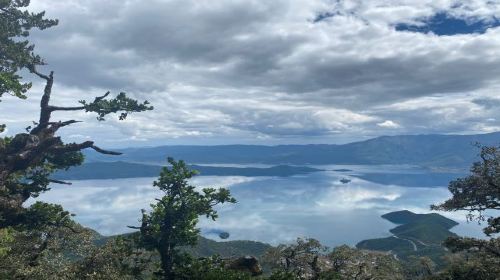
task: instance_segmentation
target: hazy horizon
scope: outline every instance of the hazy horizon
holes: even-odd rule
[[[493,132],[484,133],[476,134],[475,133],[469,134],[457,134],[453,133],[447,134],[440,134],[436,133],[432,134],[413,134],[391,135],[383,135],[371,137],[365,137],[365,139],[354,139],[348,142],[334,143],[325,143],[321,142],[315,143],[297,143],[293,142],[289,143],[236,143],[225,143],[215,144],[199,143],[199,141],[191,143],[167,144],[163,144],[161,143],[142,146],[141,145],[133,146],[111,146],[119,149],[138,148],[151,148],[165,146],[240,146],[238,145],[245,146],[285,146],[289,145],[291,146],[295,145],[299,146],[304,145],[342,145],[356,143],[370,140],[382,137],[388,137],[411,136],[433,136],[437,135],[454,136],[465,136],[484,135],[495,134],[500,133],[500,131]],[[473,145],[473,143],[470,144]]]

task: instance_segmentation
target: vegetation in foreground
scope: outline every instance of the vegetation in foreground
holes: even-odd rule
[[[185,248],[195,245],[198,239],[197,223],[200,216],[216,219],[218,214],[213,207],[218,204],[235,202],[228,190],[211,188],[198,191],[186,181],[195,174],[181,161],[169,160],[171,167],[164,167],[154,185],[164,192],[164,196],[157,199],[150,212],[144,211],[138,233],[109,239],[104,241],[93,231],[74,222],[71,214],[58,205],[41,202],[26,206],[27,200],[49,190],[51,183],[68,184],[63,181],[52,179],[52,173],[83,163],[82,149],[92,149],[102,154],[115,155],[119,153],[98,148],[92,140],[79,143],[64,143],[57,133],[60,129],[79,122],[75,120],[53,121],[52,113],[60,111],[82,111],[96,113],[98,121],[103,121],[108,114],[119,113],[119,119],[125,119],[128,114],[153,109],[147,102],[139,102],[122,93],[110,99],[108,93],[72,107],[52,105],[51,100],[54,72],[42,73],[37,68],[45,63],[34,51],[34,47],[27,39],[32,28],[45,29],[58,24],[57,20],[46,19],[43,13],[34,14],[26,10],[30,0],[0,0],[0,97],[7,94],[26,99],[30,86],[19,74],[23,69],[45,81],[44,92],[40,102],[40,119],[27,132],[0,139],[0,279],[252,279],[479,279],[484,280],[497,279],[500,274],[500,240],[496,237],[500,230],[500,217],[487,217],[486,210],[500,210],[500,147],[482,147],[481,160],[472,166],[471,175],[451,182],[449,188],[453,196],[447,201],[431,208],[445,211],[470,210],[470,218],[488,223],[484,232],[493,238],[481,240],[451,236],[442,243],[453,253],[446,256],[446,265],[438,270],[432,260],[426,257],[410,257],[402,263],[389,253],[360,250],[343,246],[329,250],[313,239],[298,239],[296,243],[270,248],[259,260],[250,256],[223,259],[217,256],[196,258]],[[396,232],[409,238],[415,238],[415,231],[409,231],[406,224]],[[262,267],[268,267],[268,274],[263,273]]]

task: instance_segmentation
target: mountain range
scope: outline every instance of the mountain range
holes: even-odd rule
[[[120,161],[153,164],[164,164],[167,156],[182,159],[189,163],[198,164],[252,164],[256,163],[274,165],[288,164],[293,165],[322,164],[409,164],[430,167],[466,167],[476,160],[479,150],[474,144],[479,143],[483,145],[500,145],[500,131],[495,133],[471,135],[417,135],[385,136],[374,138],[369,140],[340,145],[330,144],[290,145],[267,146],[263,145],[180,146],[168,146],[129,148],[118,150],[124,155],[113,157],[101,155],[91,151],[86,153],[87,162]]]

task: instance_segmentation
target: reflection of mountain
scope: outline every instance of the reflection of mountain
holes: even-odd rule
[[[389,231],[394,235],[390,237],[365,240],[358,243],[356,247],[362,249],[385,251],[390,251],[395,254],[400,258],[404,259],[412,255],[421,256],[428,256],[439,263],[443,260],[439,258],[447,252],[441,245],[445,239],[452,236],[457,236],[448,230],[459,224],[454,221],[435,213],[425,214],[416,214],[405,210],[388,213],[381,217],[399,225]]]
[[[90,151],[87,155],[88,160],[93,161],[120,160],[124,161],[163,164],[167,155],[193,163],[222,163],[243,164],[247,163],[286,164],[295,164],[299,165],[310,164],[415,164],[429,166],[456,166],[460,167],[469,166],[476,157],[478,150],[471,143],[478,142],[486,145],[500,143],[500,132],[478,135],[422,135],[400,136],[385,136],[364,141],[341,145],[292,145],[270,146],[243,145],[207,146],[169,146],[142,148],[132,148],[120,150],[125,154],[117,157],[102,156]]]
[[[121,162],[90,162],[80,166],[74,167],[67,171],[61,171],[55,174],[55,178],[61,180],[77,180],[100,179],[134,178],[145,177],[157,177],[161,170],[161,166],[135,163]],[[223,176],[248,176],[252,177],[261,176],[272,176],[285,177],[295,175],[305,174],[322,170],[318,169],[306,167],[290,166],[282,165],[265,168],[245,167],[246,168],[232,167],[220,167],[208,166],[192,165],[191,168],[200,172],[200,175]]]
[[[463,174],[453,173],[436,173],[426,172],[428,173],[414,174],[383,173],[367,173],[353,176],[360,178],[364,180],[384,185],[395,185],[409,187],[428,187],[443,186],[447,186],[449,182],[459,177],[463,177]]]

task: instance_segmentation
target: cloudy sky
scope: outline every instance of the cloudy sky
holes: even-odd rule
[[[33,0],[31,10],[46,10],[48,16],[60,19],[60,26],[32,35],[38,51],[49,64],[43,70],[55,70],[54,103],[70,105],[81,99],[90,99],[109,90],[115,93],[124,91],[136,98],[149,100],[155,107],[155,111],[133,115],[123,123],[111,118],[99,124],[92,115],[78,114],[76,118],[87,121],[61,132],[68,141],[81,141],[91,137],[104,147],[170,144],[283,143],[341,143],[385,135],[430,133],[465,134],[500,131],[500,26],[500,3],[496,1],[474,0],[465,1],[441,0],[272,0],[148,0],[69,0],[63,1]],[[16,133],[37,119],[37,105],[42,85],[33,77],[25,75],[36,82],[27,102],[5,97],[1,105],[0,120],[8,125],[8,133]],[[57,114],[55,118],[66,119],[65,114]]]

